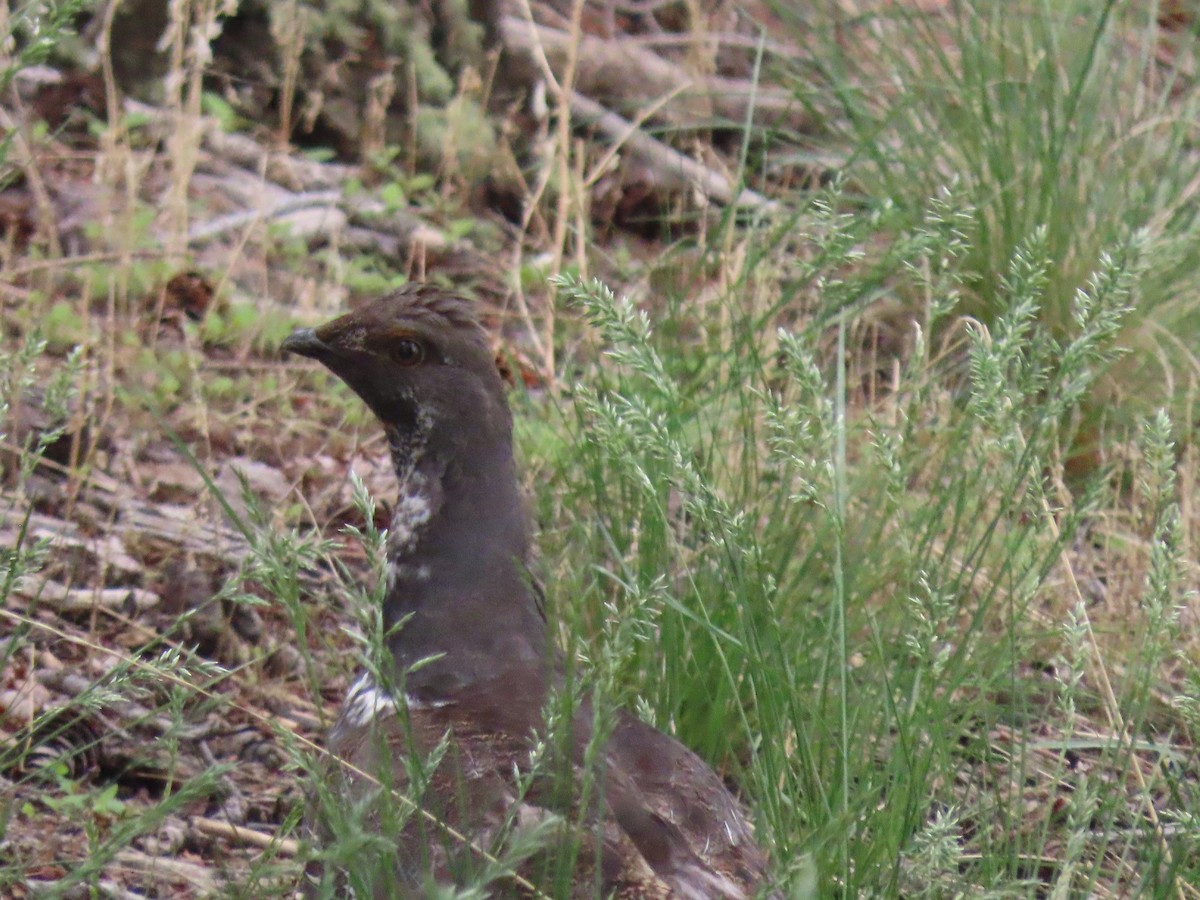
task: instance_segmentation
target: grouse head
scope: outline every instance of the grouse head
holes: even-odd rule
[[[435,288],[413,285],[377,299],[318,328],[297,330],[282,344],[282,349],[320,361],[350,386],[381,420],[398,455],[398,470],[415,461],[416,454],[427,452],[447,460],[492,444],[504,455],[511,442],[511,418],[504,395],[504,389],[485,335],[464,299]]]

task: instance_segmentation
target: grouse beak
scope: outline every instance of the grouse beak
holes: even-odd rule
[[[296,330],[283,341],[280,348],[283,351],[289,352],[310,358],[319,359],[329,354],[332,349],[320,339],[313,328],[301,328]]]

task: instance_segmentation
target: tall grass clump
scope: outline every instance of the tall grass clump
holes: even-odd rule
[[[823,80],[822,90],[805,89],[805,96],[844,149],[847,175],[867,198],[887,198],[913,215],[939,186],[955,179],[975,212],[970,228],[971,250],[964,262],[964,311],[990,323],[1007,309],[1006,264],[1034,228],[1043,228],[1052,265],[1038,317],[1060,341],[1069,333],[1072,297],[1110,251],[1134,231],[1143,231],[1144,272],[1138,306],[1127,318],[1119,342],[1136,352],[1111,364],[1096,381],[1088,412],[1091,444],[1101,437],[1100,408],[1116,400],[1126,426],[1158,405],[1173,404],[1200,373],[1194,350],[1184,337],[1200,328],[1200,247],[1196,200],[1200,161],[1193,149],[1199,99],[1195,80],[1186,74],[1196,57],[1196,37],[1183,29],[1169,32],[1157,22],[1157,4],[1087,3],[1017,3],[988,0],[942,5],[935,10],[908,3],[880,5],[856,18],[811,13],[806,23],[809,79],[814,66]],[[780,16],[795,17],[780,5]]]
[[[1147,237],[1139,232],[1104,250],[1071,299],[1066,332],[1046,324],[1057,262],[1048,227],[1032,227],[1004,262],[990,322],[964,315],[974,249],[965,237],[976,210],[948,194],[926,204],[917,220],[879,246],[880,217],[845,215],[837,192],[812,202],[797,217],[746,239],[769,266],[750,267],[699,320],[695,310],[662,297],[646,298],[656,317],[595,283],[560,282],[598,334],[604,352],[570,388],[560,447],[533,432],[542,492],[552,599],[589,657],[626,621],[640,636],[621,658],[621,699],[698,750],[742,784],[781,872],[802,894],[815,884],[853,896],[1035,891],[1048,882],[1074,896],[1116,881],[1169,890],[1188,856],[1173,849],[1180,833],[1139,819],[1157,787],[1143,780],[1135,796],[1103,791],[1070,761],[1078,745],[1107,777],[1136,780],[1147,744],[1149,694],[1172,647],[1163,601],[1144,607],[1140,648],[1121,646],[1119,665],[1101,649],[1073,575],[1072,553],[1114,501],[1112,486],[1101,474],[1066,486],[1063,463],[1074,414],[1119,353],[1118,336],[1138,297]],[[884,391],[855,379],[863,349],[853,344],[879,293],[882,261],[889,291],[925,299],[903,327],[907,333]],[[1160,488],[1171,465],[1161,416],[1151,421]],[[1146,590],[1178,596],[1183,575],[1164,561],[1159,585]]]

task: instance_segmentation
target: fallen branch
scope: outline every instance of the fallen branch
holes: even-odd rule
[[[633,126],[627,120],[577,92],[572,92],[569,103],[572,115],[579,124],[593,127],[611,141],[620,142],[659,178],[659,186],[667,190],[697,189],[711,199],[719,203],[772,211],[778,208],[777,203],[750,189],[737,190],[732,181],[722,174],[706,167],[651,137]]]
[[[211,896],[216,893],[217,886],[213,877],[212,869],[203,865],[176,858],[150,856],[132,848],[127,847],[117,852],[116,859],[119,864],[141,874],[161,873],[170,878],[185,882],[195,891],[194,896]]]
[[[610,106],[620,103],[634,108],[676,91],[678,95],[661,109],[658,116],[676,126],[709,128],[718,125],[740,127],[750,118],[754,125],[776,127],[783,125],[802,131],[809,123],[804,110],[789,91],[744,80],[712,75],[693,75],[638,42],[627,38],[609,40],[585,34],[576,41],[565,31],[530,22],[520,16],[508,15],[499,18],[499,33],[506,51],[522,59],[518,64],[537,68],[536,53],[539,45],[555,74],[561,77],[573,52],[577,56],[573,87],[582,94]]]
[[[161,598],[154,592],[133,586],[127,587],[92,588],[86,587],[72,588],[55,581],[34,576],[27,576],[16,581],[13,587],[13,594],[18,597],[50,607],[60,614],[77,615],[90,613],[99,608],[111,610],[125,610],[133,614],[144,612],[159,605]]]
[[[189,230],[188,245],[196,245],[254,225],[260,222],[278,219],[288,214],[301,210],[316,209],[326,211],[331,214],[337,213],[341,191],[324,191],[296,194],[277,189],[275,197],[257,208],[245,209],[203,222],[194,224]],[[343,225],[345,216],[340,216]]]
[[[293,857],[299,854],[300,846],[298,841],[260,832],[249,828],[210,818],[199,816],[190,819],[191,825],[198,831],[209,836],[222,838],[237,843],[262,849],[272,849],[280,856]]]

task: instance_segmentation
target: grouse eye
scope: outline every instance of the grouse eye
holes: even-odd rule
[[[390,349],[390,354],[394,361],[403,366],[415,366],[424,360],[424,348],[418,341],[406,338],[396,341]]]

